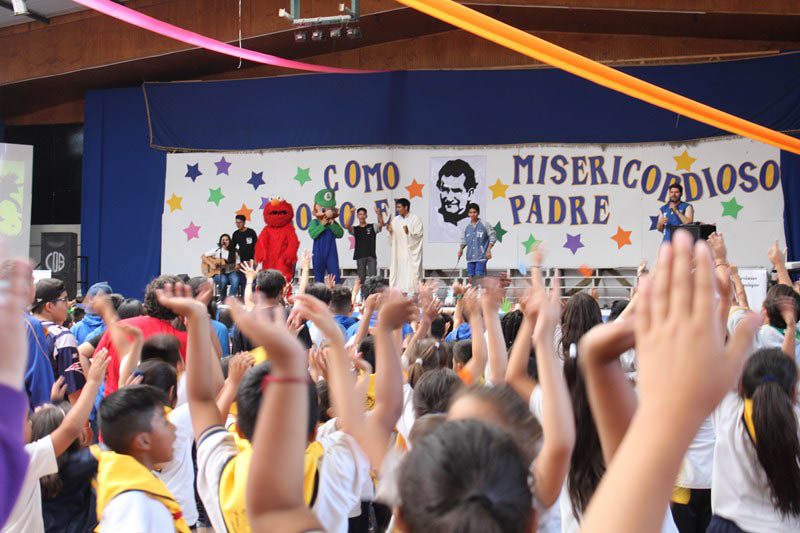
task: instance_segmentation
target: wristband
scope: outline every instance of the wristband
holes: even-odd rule
[[[270,383],[282,384],[308,384],[309,380],[307,376],[299,377],[288,376],[284,377],[273,376],[268,374],[262,379],[261,386],[262,393]]]
[[[730,266],[729,263],[725,262],[718,262],[720,263],[715,263],[715,268],[717,268],[721,266]]]

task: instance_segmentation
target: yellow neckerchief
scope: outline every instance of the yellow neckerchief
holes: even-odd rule
[[[250,462],[252,457],[252,447],[246,439],[239,438],[234,432],[234,436],[238,451],[237,455],[231,458],[224,467],[219,482],[219,498],[220,506],[226,527],[229,532],[250,532],[251,530],[246,512],[246,487]]]
[[[396,438],[395,448],[403,452],[407,452],[408,451],[408,447],[406,442],[403,436],[398,431]]]
[[[753,420],[753,400],[745,398],[744,400],[743,419],[748,432],[754,444],[756,443],[756,435]]]
[[[190,529],[183,517],[181,508],[165,484],[143,465],[129,455],[119,454],[112,451],[103,451],[95,444],[89,449],[98,462],[96,481],[96,506],[98,521],[102,519],[104,509],[113,498],[123,493],[131,491],[140,491],[163,504],[172,515],[175,531],[182,533],[189,533]]]
[[[319,441],[312,441],[306,448],[304,463],[304,473],[303,486],[304,498],[307,506],[312,507],[315,501],[319,482],[318,475],[319,463],[325,452],[324,448]]]
[[[375,400],[375,394],[376,374],[372,373],[369,377],[365,402],[366,408],[367,410],[371,410],[374,408]]]
[[[268,360],[269,359],[267,353],[263,347],[257,347],[250,351],[250,355],[254,358],[254,364],[256,365]]]
[[[251,444],[245,439],[235,436],[236,444],[239,451],[237,455],[229,460],[223,469],[219,484],[219,496],[220,506],[227,529],[231,532],[246,533],[251,531],[246,512],[246,488],[252,454]],[[315,502],[318,483],[318,470],[320,461],[324,453],[324,448],[317,440],[307,446],[305,456],[303,489],[306,503],[309,507]]]
[[[673,487],[672,494],[670,500],[673,503],[686,505],[689,503],[691,495],[691,489],[682,487],[676,485]]]

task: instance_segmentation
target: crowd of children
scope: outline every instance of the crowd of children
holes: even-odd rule
[[[455,311],[443,313],[435,281],[424,282],[412,296],[392,290],[384,278],[365,275],[356,288],[363,302],[355,311],[352,290],[342,285],[307,283],[310,257],[304,256],[300,287],[290,296],[281,272],[247,270],[245,297],[217,307],[208,281],[163,275],[149,283],[142,301],[123,299],[104,283],[92,285],[82,302],[83,318],[71,325],[68,296],[59,280],[40,280],[34,287],[28,262],[0,256],[0,399],[5,413],[0,422],[0,511],[1,531],[202,532],[375,532],[380,531],[541,532],[575,531],[800,532],[800,443],[797,396],[800,300],[776,243],[767,253],[778,273],[759,314],[751,312],[735,266],[729,264],[722,235],[695,243],[682,231],[661,249],[651,274],[641,270],[632,299],[616,303],[605,323],[598,302],[589,293],[562,294],[559,278],[542,279],[541,251],[533,251],[530,288],[512,311],[501,313],[507,283],[496,277],[475,278],[471,286],[455,286]]]

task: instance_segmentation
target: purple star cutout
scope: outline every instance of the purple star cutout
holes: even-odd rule
[[[266,207],[269,201],[269,198],[263,197],[261,197],[261,204],[259,208],[260,210],[264,210]]]
[[[349,248],[350,250],[354,250],[355,248],[355,237],[353,236],[349,236]]]
[[[581,234],[572,235],[567,233],[567,240],[563,247],[569,249],[574,256],[578,250],[585,246],[581,241]]]
[[[187,236],[187,242],[194,238],[199,238],[199,231],[201,228],[200,226],[196,226],[191,220],[190,223],[187,227],[182,230]]]
[[[255,191],[260,186],[265,184],[263,177],[263,172],[251,172],[251,178],[246,182],[252,185]]]
[[[649,231],[657,231],[657,227],[659,216],[649,216],[650,220],[650,224]]]
[[[203,174],[199,169],[199,163],[197,163],[193,165],[187,165],[187,171],[185,177],[190,178],[194,183],[198,177]]]
[[[227,162],[223,156],[220,161],[214,163],[217,169],[216,175],[222,174],[229,175],[229,168],[232,164],[229,162]]]

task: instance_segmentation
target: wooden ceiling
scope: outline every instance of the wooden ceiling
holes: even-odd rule
[[[37,22],[0,28],[0,117],[11,125],[82,121],[82,100],[85,90],[139,85],[143,81],[238,78],[296,74],[292,71],[245,63],[239,69],[237,59],[195,49],[92,12],[84,11],[53,18],[48,26]],[[599,0],[503,0],[503,4],[472,0],[467,4],[494,17],[597,60],[613,62],[669,62],[718,59],[763,54],[800,48],[800,2],[793,0]],[[536,67],[533,61],[388,0],[363,0],[360,27],[364,38],[295,43],[292,24],[276,15],[285,2],[242,0],[242,46],[288,58],[329,65],[367,69],[470,68]],[[134,0],[125,4],[160,19],[226,42],[235,42],[239,31],[238,4],[235,0]],[[303,17],[333,15],[337,1],[307,0],[303,2]]]

